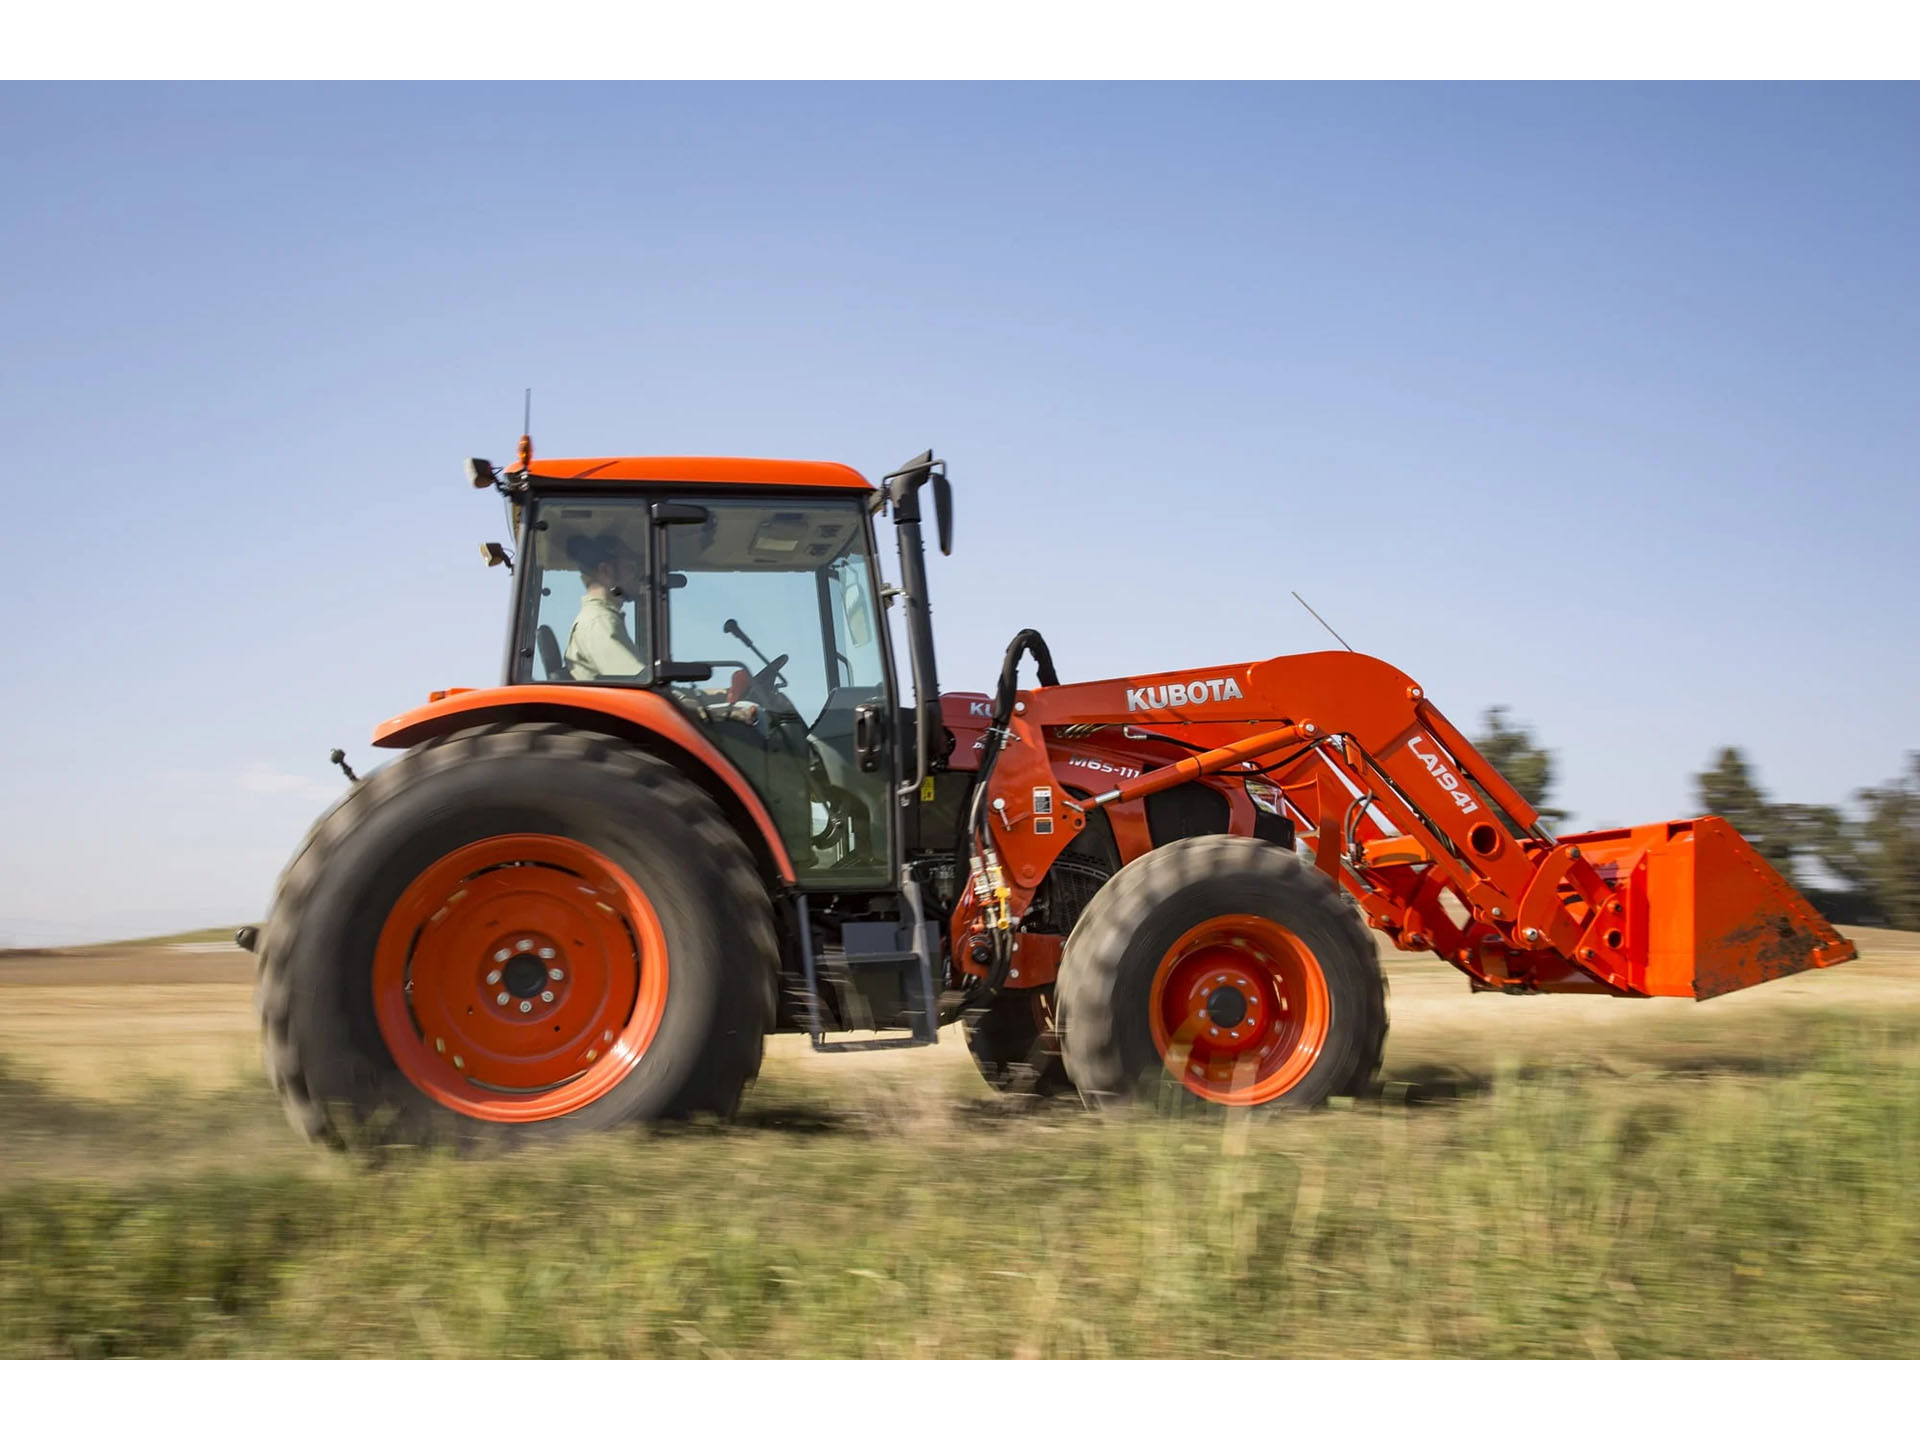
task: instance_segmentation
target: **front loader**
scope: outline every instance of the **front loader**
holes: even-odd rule
[[[525,437],[512,470],[470,461],[472,480],[505,496],[515,545],[484,547],[514,580],[502,683],[447,691],[377,727],[374,743],[404,752],[357,783],[318,821],[283,875],[256,948],[266,1066],[299,1128],[336,1143],[553,1134],[736,1108],[771,1031],[803,1031],[821,1051],[933,1044],[954,1021],[991,1085],[1113,1105],[1164,1089],[1221,1106],[1308,1106],[1373,1085],[1387,1033],[1385,988],[1369,926],[1406,951],[1432,951],[1482,990],[1713,997],[1855,953],[1727,823],[1713,816],[1560,838],[1403,673],[1372,657],[1335,651],[1066,684],[1037,632],[1016,635],[991,694],[940,691],[922,535],[927,498],[942,553],[951,549],[951,499],[944,464],[925,453],[875,487],[846,466],[684,457],[536,461]],[[875,518],[891,511],[901,583],[886,584],[876,559]],[[899,603],[913,694],[901,686],[887,611]]]

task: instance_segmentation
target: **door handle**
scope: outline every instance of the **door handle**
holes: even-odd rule
[[[857,705],[854,711],[854,746],[857,765],[862,772],[871,772],[879,769],[883,746],[881,718],[879,707],[869,703]]]

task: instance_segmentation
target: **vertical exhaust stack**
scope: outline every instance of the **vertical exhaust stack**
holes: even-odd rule
[[[935,489],[937,537],[943,554],[951,552],[951,498],[943,466],[930,449],[885,477],[887,500],[892,504],[905,602],[910,667],[914,683],[916,706],[916,747],[914,773],[903,780],[901,796],[916,792],[929,771],[933,740],[942,722],[923,537],[920,490],[931,481]]]

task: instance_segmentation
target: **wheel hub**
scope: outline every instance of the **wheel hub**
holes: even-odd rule
[[[506,962],[503,968],[503,984],[511,996],[518,998],[526,998],[534,995],[544,988],[547,978],[547,968],[544,961],[527,954],[516,954]]]
[[[1149,1023],[1168,1070],[1191,1092],[1220,1104],[1261,1104],[1297,1085],[1316,1059],[1325,1034],[1327,1007],[1325,982],[1310,951],[1285,928],[1261,915],[1223,915],[1194,927],[1172,944],[1158,967],[1151,990]]]
[[[508,1122],[547,1119],[582,1108],[614,1088],[645,1052],[665,1009],[667,949],[657,916],[638,885],[597,851],[557,836],[514,833],[472,843],[431,864],[406,888],[383,927],[375,962],[376,1009],[383,1037],[401,1070],[420,1090],[458,1112]]]
[[[1179,1011],[1192,1022],[1186,1026],[1197,1052],[1220,1057],[1258,1048],[1285,1007],[1273,978],[1233,947],[1208,944],[1187,954],[1178,974],[1185,999]]]
[[[1213,1027],[1224,1027],[1229,1028],[1237,1026],[1246,1018],[1249,1008],[1246,994],[1239,988],[1230,984],[1221,984],[1207,997],[1205,1009]]]
[[[506,1018],[518,1020],[541,1019],[561,1004],[566,986],[567,974],[559,943],[542,932],[527,932],[490,942],[482,963],[484,1000]]]

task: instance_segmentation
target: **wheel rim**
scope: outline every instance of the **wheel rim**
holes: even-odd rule
[[[1169,947],[1156,970],[1150,995],[1150,1019],[1154,1041],[1167,1070],[1191,1092],[1212,1103],[1259,1106],[1296,1087],[1318,1059],[1330,1028],[1331,1006],[1325,976],[1309,948],[1286,928],[1260,915],[1219,915],[1190,929]]]
[[[655,911],[633,879],[591,846],[552,835],[508,834],[467,845],[439,859],[411,882],[390,913],[377,943],[373,973],[375,1012],[380,1031],[401,1072],[421,1091],[456,1112],[490,1121],[531,1122],[573,1113],[604,1096],[632,1071],[651,1044],[665,1008],[668,974],[666,942]]]

